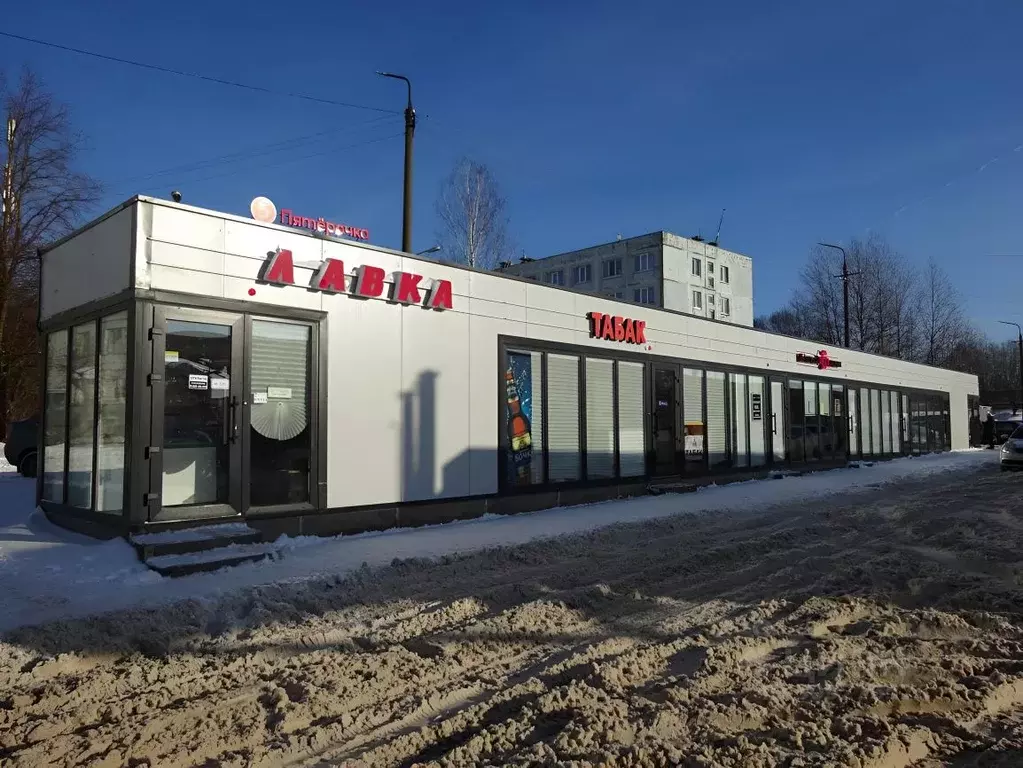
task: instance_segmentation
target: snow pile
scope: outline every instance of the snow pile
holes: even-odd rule
[[[480,519],[419,528],[327,538],[307,537],[278,539],[268,560],[172,580],[164,578],[140,564],[132,547],[124,540],[100,542],[52,526],[40,512],[33,512],[34,483],[10,473],[0,474],[0,631],[14,627],[132,607],[153,606],[188,598],[212,598],[249,586],[347,573],[366,564],[376,566],[407,558],[430,558],[491,547],[519,544],[546,537],[585,532],[613,524],[651,520],[679,514],[748,513],[778,504],[822,499],[831,495],[864,491],[908,477],[919,478],[951,471],[974,471],[997,463],[997,453],[977,450],[890,461],[778,480],[751,481],[718,487],[710,486],[697,493],[648,497],[563,508],[513,516],[487,516]]]

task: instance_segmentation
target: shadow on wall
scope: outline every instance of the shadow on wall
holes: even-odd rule
[[[420,373],[412,390],[403,392],[401,398],[402,453],[401,458],[401,501],[412,501],[469,496],[473,491],[479,492],[478,484],[474,490],[471,480],[472,472],[491,473],[496,492],[497,448],[474,448],[463,451],[443,465],[439,489],[436,482],[439,459],[438,445],[445,439],[453,443],[466,444],[469,430],[461,424],[441,424],[438,420],[437,408],[438,372],[429,370]]]

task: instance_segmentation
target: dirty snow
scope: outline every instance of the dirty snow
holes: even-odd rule
[[[513,516],[493,516],[435,526],[329,538],[305,537],[277,539],[269,559],[224,570],[176,579],[163,578],[140,563],[133,548],[123,539],[101,542],[57,528],[32,506],[34,483],[0,467],[0,631],[26,624],[89,615],[105,611],[164,604],[191,597],[212,598],[249,586],[347,573],[364,565],[384,565],[397,558],[436,557],[488,547],[518,544],[545,537],[584,532],[619,522],[638,522],[679,514],[743,514],[783,502],[807,501],[832,494],[861,492],[902,478],[929,476],[955,469],[996,461],[995,453],[977,450],[904,459],[795,477],[706,488],[697,493],[651,497],[563,508]]]
[[[309,574],[334,556],[339,573],[364,554],[378,563],[386,551],[437,556],[446,533],[463,553],[355,569],[345,577],[301,578],[200,599],[15,630],[0,641],[0,764],[7,766],[251,766],[574,765],[913,768],[945,766],[1016,766],[1023,751],[1023,517],[1018,476],[998,473],[994,452],[921,459],[827,475],[754,483],[695,494],[595,506],[404,533],[290,545],[280,562],[250,568],[250,574]],[[575,534],[471,552],[474,547],[540,536],[540,528]],[[198,594],[210,578],[234,579],[227,573],[179,580]],[[619,516],[634,522],[584,531]],[[308,556],[317,564],[305,572],[290,564]]]

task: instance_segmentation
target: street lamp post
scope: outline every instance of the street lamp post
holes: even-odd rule
[[[849,349],[850,343],[849,302],[849,277],[860,273],[850,273],[848,269],[847,254],[844,248],[840,246],[826,243],[818,243],[820,246],[837,250],[841,252],[843,256],[842,274],[835,277],[840,277],[843,282],[844,335],[844,346]]]
[[[1017,327],[1018,334],[1018,342],[1020,366],[1020,394],[1019,407],[1023,410],[1023,328],[1017,323],[1009,321],[998,321],[999,323]]]
[[[408,93],[407,106],[404,113],[405,119],[405,143],[403,199],[402,251],[407,253],[411,251],[412,198],[411,200],[413,141],[416,122],[416,114],[412,104],[411,89],[411,84],[408,78],[402,75],[380,71],[376,73],[381,76],[404,81],[407,85]]]

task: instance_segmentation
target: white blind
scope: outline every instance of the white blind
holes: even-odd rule
[[[882,446],[881,437],[882,427],[880,405],[880,398],[878,390],[870,390],[872,437],[871,445],[873,454],[878,455],[882,453]]]
[[[893,452],[897,453],[901,452],[901,423],[899,415],[899,393],[892,391],[890,393],[891,406],[890,406],[892,425],[892,444]]]
[[[618,419],[620,476],[625,477],[645,475],[644,365],[639,363],[618,362]]]
[[[295,437],[304,430],[308,422],[309,326],[254,320],[252,324],[250,379],[252,392],[266,396],[261,403],[251,402],[251,425],[259,434],[270,439],[287,440]]]
[[[542,439],[543,431],[543,371],[542,367],[543,353],[533,352],[530,355],[531,379],[533,383],[531,395],[532,400],[531,409],[531,431],[532,441],[531,478],[533,483],[542,483],[544,470]]]
[[[609,360],[587,358],[585,362],[586,380],[586,431],[587,475],[592,478],[614,477],[613,362]]]
[[[549,480],[554,482],[580,479],[579,406],[578,358],[574,356],[548,354],[548,432]]]
[[[735,442],[734,451],[734,467],[744,467],[748,465],[747,452],[747,443],[748,425],[745,407],[747,398],[746,385],[746,376],[742,374],[732,374],[730,377],[732,381],[732,401]]]
[[[881,391],[882,436],[882,449],[885,454],[892,453],[892,441],[891,434],[892,430],[891,407],[890,391]]]
[[[860,389],[860,407],[858,415],[858,419],[860,428],[860,445],[861,451],[864,456],[870,455],[872,452],[870,421],[869,390],[865,389]]]
[[[707,371],[706,378],[707,417],[708,447],[710,466],[715,467],[728,460],[727,441],[727,416],[725,406],[725,374],[720,372]]]

